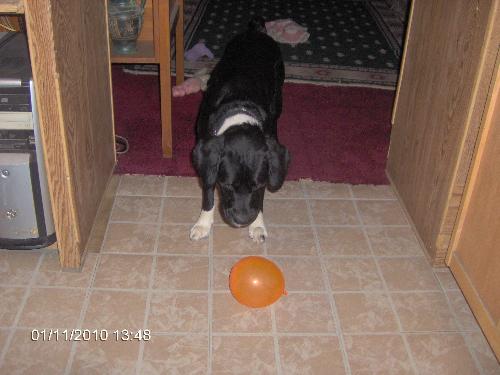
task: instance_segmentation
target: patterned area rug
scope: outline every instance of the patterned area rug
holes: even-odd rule
[[[187,50],[202,39],[215,56],[214,60],[201,59],[195,62],[186,61],[185,67],[187,75],[191,75],[198,70],[204,68],[211,69],[221,56],[225,45],[236,34],[244,30],[250,18],[255,15],[261,15],[267,20],[290,18],[308,29],[310,36],[307,42],[295,46],[280,44],[285,62],[287,81],[292,81],[325,85],[345,85],[375,87],[394,89],[396,85],[404,30],[404,24],[390,8],[384,0],[300,0],[285,2],[278,0],[190,0],[186,2],[185,42]],[[133,65],[127,67],[126,71],[136,73],[155,73],[156,66]]]

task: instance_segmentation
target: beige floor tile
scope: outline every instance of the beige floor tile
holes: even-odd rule
[[[153,333],[164,332],[193,332],[202,333],[208,331],[208,293],[163,292],[154,292],[152,296],[148,323],[148,327]]]
[[[354,293],[340,294],[336,293],[334,296],[343,333],[363,333],[386,332],[397,332],[399,331],[395,315],[392,311],[389,298],[385,294],[379,293]]]
[[[350,291],[373,290],[381,290],[384,288],[382,280],[380,277],[374,260],[369,258],[345,258],[329,257],[323,259],[327,270],[331,288],[334,291]]]
[[[270,199],[265,202],[264,207],[264,221],[269,224],[292,225],[309,225],[310,223],[307,214],[307,210],[306,201],[301,199]]]
[[[200,214],[201,206],[201,196],[197,198],[189,198],[169,197],[164,199],[163,219],[163,223],[176,224],[188,224],[193,225],[197,220]]]
[[[271,332],[271,310],[268,308],[249,308],[237,302],[230,293],[214,293],[213,298],[212,327],[213,332],[218,333],[225,332],[248,333],[258,333]]]
[[[413,374],[409,357],[404,345],[403,339],[398,335],[355,335],[351,336],[345,336],[344,341],[351,369],[353,375],[364,374],[395,375]]]
[[[22,374],[29,375],[34,374],[46,375],[63,374],[70,352],[71,346],[71,342],[63,340],[57,340],[43,341],[41,338],[37,341],[31,341],[31,330],[16,330],[11,343],[6,354],[4,363],[0,368],[0,374],[12,375]]]
[[[158,222],[161,201],[160,197],[129,196],[128,196],[116,196],[114,206],[111,215],[111,221],[120,221],[141,222],[154,223]]]
[[[21,307],[21,303],[26,292],[26,289],[21,287],[0,287],[0,326],[9,327],[13,325],[16,315]]]
[[[39,251],[24,251],[0,250],[0,284],[7,285],[27,285],[30,281],[42,253]]]
[[[393,293],[392,297],[395,308],[399,316],[403,331],[410,332],[427,331],[450,331],[458,329],[455,320],[446,300],[445,295],[441,292],[431,292],[413,293]]]
[[[275,262],[282,271],[285,279],[285,287],[287,291],[324,291],[325,287],[323,280],[321,265],[318,257],[272,257],[271,260]]]
[[[106,291],[94,290],[91,295],[89,303],[83,323],[83,327],[87,329],[97,329],[120,330],[124,329],[133,330],[141,329],[150,327],[143,327],[144,321],[147,292],[117,291]]]
[[[248,236],[248,228],[232,228],[228,226],[222,226],[218,225],[213,227],[213,253],[217,255],[239,255],[243,254],[248,255],[260,255],[264,254],[264,245],[255,242]]]
[[[190,256],[159,256],[157,260],[156,270],[153,287],[157,289],[198,290],[208,290],[208,268],[209,264],[208,257]]]
[[[163,192],[165,177],[161,176],[151,175],[122,175],[117,191],[117,195],[128,195],[151,196],[161,196]]]
[[[366,256],[371,254],[369,246],[362,229],[357,227],[317,227],[317,232],[321,249],[322,255],[329,255]]]
[[[145,343],[141,374],[193,374],[206,374],[208,363],[208,337],[203,335],[177,335],[173,336],[152,336],[151,340]]]
[[[320,200],[316,199],[310,201],[314,223],[318,225],[356,225],[360,224],[357,217],[353,201],[349,200]]]
[[[427,262],[425,258],[421,257],[415,258],[383,258],[378,260],[379,265],[383,276],[387,284],[388,290],[438,290],[439,286],[438,282],[430,266]]]
[[[199,199],[202,195],[202,190],[197,177],[186,177],[168,176],[167,179],[166,195],[172,197],[195,197]]]
[[[137,360],[139,352],[139,340],[134,340],[124,341],[118,340],[110,334],[107,341],[78,341],[75,354],[71,370],[71,375],[94,375],[109,374],[132,375],[136,373]]]
[[[278,332],[314,333],[324,333],[326,332],[335,333],[335,326],[332,317],[330,305],[327,294],[308,294],[294,293],[283,297],[274,304],[276,315],[276,324]]]
[[[434,272],[438,280],[444,290],[458,290],[459,288],[457,283],[453,275],[450,270],[446,268],[441,268],[443,269],[435,269]]]
[[[229,291],[229,277],[232,267],[242,258],[237,256],[231,257],[213,257],[213,280],[212,289],[219,291]]]
[[[81,271],[63,270],[60,265],[59,259],[59,255],[57,251],[45,253],[35,281],[35,285],[44,286],[75,287],[85,288],[89,286],[98,255],[94,253],[87,253]]]
[[[297,181],[285,181],[282,187],[276,192],[266,191],[265,196],[266,199],[285,198],[304,198],[304,193],[302,190],[301,182]]]
[[[367,227],[366,232],[372,247],[373,252],[375,256],[423,256],[423,253],[411,228],[409,227]]]
[[[351,188],[352,188],[353,196],[358,199],[397,199],[390,185],[352,185]]]
[[[424,375],[433,375],[437,374],[444,375],[469,375],[480,374],[475,366],[474,361],[469,351],[463,338],[460,334],[443,334],[415,334],[407,335],[407,339],[419,374]]]
[[[145,289],[149,288],[149,281],[152,268],[153,257],[148,255],[133,255],[111,254],[102,254],[100,259],[93,286],[97,288],[122,288]]]
[[[468,304],[460,290],[451,290],[445,292],[450,302],[451,308],[457,318],[458,323],[461,329],[465,331],[476,331],[481,330]]]
[[[279,339],[279,346],[281,362],[281,366],[284,374],[291,375],[300,375],[345,374],[345,369],[340,348],[337,337],[305,336],[281,336]]]
[[[152,253],[154,250],[155,241],[158,230],[158,226],[154,224],[126,223],[110,223],[108,227],[107,233],[102,246],[102,252],[111,252],[128,253],[132,252],[143,253]]]
[[[363,224],[368,225],[409,225],[400,206],[397,201],[371,200],[357,200],[357,206],[359,210]]]
[[[316,250],[313,233],[311,227],[279,227],[267,226],[268,236],[266,240],[267,253],[271,255],[316,255]]]
[[[212,341],[212,374],[232,374],[236,375],[251,374],[257,374],[261,375],[272,374],[276,374],[276,369],[273,340],[272,336],[215,336]]]
[[[197,254],[208,255],[208,246],[209,242],[208,239],[204,239],[197,241],[191,241],[189,238],[189,234],[192,224],[162,224],[158,245],[158,253],[183,254]]]
[[[85,289],[43,288],[32,288],[22,312],[17,326],[25,327],[40,328],[66,328],[68,329],[75,328],[79,318],[85,295]]]
[[[475,333],[470,333],[466,335],[471,349],[477,359],[479,363],[482,368],[485,375],[496,375],[500,374],[500,362],[496,358],[482,332],[477,332]]]
[[[318,199],[339,198],[343,198],[350,199],[349,185],[345,184],[340,184],[325,182],[307,180],[303,180],[302,182],[305,188],[306,193],[309,198]]]

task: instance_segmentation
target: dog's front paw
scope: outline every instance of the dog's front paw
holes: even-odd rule
[[[255,242],[259,243],[263,243],[264,242],[268,235],[265,226],[252,226],[252,224],[249,228],[249,237]]]
[[[196,224],[191,228],[190,233],[190,240],[195,241],[202,239],[209,236],[210,230],[210,226],[205,226]]]

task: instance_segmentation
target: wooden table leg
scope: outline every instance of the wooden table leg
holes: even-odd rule
[[[160,0],[158,3],[159,21],[160,25],[159,30],[159,67],[160,89],[160,102],[161,112],[162,134],[162,144],[163,156],[166,157],[171,158],[173,153],[172,138],[171,95],[171,77],[170,54],[170,27],[169,23],[170,17],[170,9],[168,0]]]
[[[178,0],[179,9],[178,12],[178,17],[176,25],[175,37],[176,47],[176,85],[181,84],[184,80],[184,18],[184,0]]]

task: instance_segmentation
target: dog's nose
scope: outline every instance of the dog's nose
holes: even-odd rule
[[[258,214],[258,210],[252,210],[244,209],[246,210],[231,211],[226,213],[226,218],[230,223],[232,225],[236,227],[241,227],[246,226],[252,223],[256,218]]]

